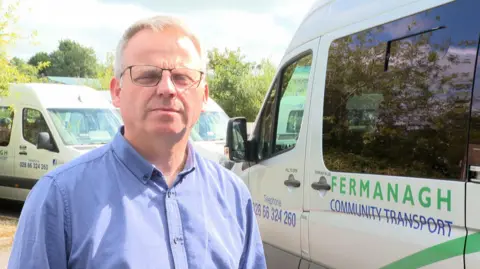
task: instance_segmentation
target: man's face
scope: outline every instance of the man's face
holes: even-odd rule
[[[201,59],[192,41],[181,33],[173,29],[166,29],[161,32],[156,32],[146,29],[137,33],[128,43],[123,53],[124,59],[123,64],[124,68],[134,65],[131,69],[126,69],[121,77],[122,84],[120,88],[120,80],[112,79],[111,86],[112,100],[114,105],[120,109],[126,129],[131,129],[132,133],[152,135],[166,135],[182,137],[185,133],[189,134],[190,130],[198,119],[203,105],[208,99],[208,88],[201,73]],[[176,68],[175,71],[162,70],[158,68]],[[157,85],[151,86],[160,79]]]

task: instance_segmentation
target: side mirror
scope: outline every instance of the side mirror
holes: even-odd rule
[[[229,160],[236,162],[240,162],[246,160],[248,155],[247,148],[247,122],[246,118],[242,117],[236,117],[230,119],[228,123],[227,129],[226,140],[225,153],[228,157]]]
[[[51,139],[50,136],[48,132],[40,132],[37,137],[37,149],[45,149],[51,151],[55,150],[54,149],[54,145],[51,143]]]

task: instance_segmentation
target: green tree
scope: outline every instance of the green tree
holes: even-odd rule
[[[26,62],[23,60],[17,57],[15,57],[10,60],[10,64],[14,65],[19,71],[21,73],[28,76],[33,77],[37,77],[39,74],[39,70],[35,67],[38,65],[31,65]],[[40,62],[36,64],[40,64],[43,62]]]
[[[97,90],[109,90],[110,86],[110,82],[114,74],[114,55],[112,52],[108,52],[106,56],[106,60],[104,64],[99,64],[97,70],[97,77],[100,82],[100,88]]]
[[[28,60],[28,64],[35,66],[38,66],[39,63],[45,62],[49,62],[51,61],[49,55],[45,52],[38,52]],[[43,76],[47,76],[48,74],[48,68],[45,68],[38,73]]]
[[[58,49],[51,53],[49,57],[51,61],[51,65],[47,71],[48,75],[53,76],[80,77],[83,78],[89,78],[96,77],[97,73],[97,60],[95,52],[92,48],[83,46],[77,42],[69,39],[61,40],[60,39]]]
[[[270,60],[266,59],[262,59],[259,64],[254,67],[254,71],[248,74],[244,79],[244,84],[251,94],[250,107],[255,112],[253,116],[250,116],[249,120],[252,121],[254,120],[261,106],[267,92],[272,82],[276,72],[276,68]]]
[[[21,2],[18,1],[15,3],[9,5],[5,8],[0,0],[0,96],[8,95],[8,86],[10,83],[29,82],[38,81],[39,79],[37,76],[38,72],[46,67],[50,63],[40,62],[35,66],[29,67],[23,66],[23,63],[17,59],[9,60],[7,53],[7,47],[13,45],[16,40],[23,37],[19,33],[12,30],[13,26],[17,23],[18,19],[15,12]],[[34,31],[33,35],[27,38],[34,37],[36,33]],[[23,71],[28,71],[25,73],[21,72]]]
[[[248,121],[253,121],[257,114],[266,93],[274,76],[276,70],[273,64],[267,60],[263,60],[258,64],[254,62],[249,62],[245,60],[245,56],[241,53],[240,49],[234,50],[226,49],[222,52],[215,48],[207,53],[209,61],[208,68],[212,73],[208,79],[211,97],[219,103],[230,117],[241,116],[245,116]]]

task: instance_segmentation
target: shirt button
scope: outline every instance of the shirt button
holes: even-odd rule
[[[175,245],[176,243],[177,245],[177,239],[175,237],[173,241]]]

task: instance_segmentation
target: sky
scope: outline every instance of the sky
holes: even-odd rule
[[[17,12],[19,19],[15,27],[23,34],[27,34],[34,30],[38,32],[34,44],[26,40],[20,40],[8,49],[9,56],[14,56],[27,60],[37,52],[43,51],[50,53],[58,47],[59,40],[69,38],[94,49],[100,62],[105,61],[107,52],[114,52],[116,45],[124,30],[132,23],[138,19],[158,14],[167,14],[179,16],[187,22],[200,37],[207,49],[218,48],[241,49],[247,60],[258,61],[268,56],[277,66],[292,37],[303,18],[315,0],[204,0],[200,1],[194,0],[80,0],[21,0],[21,6]],[[15,0],[4,0],[3,5],[10,3]]]

